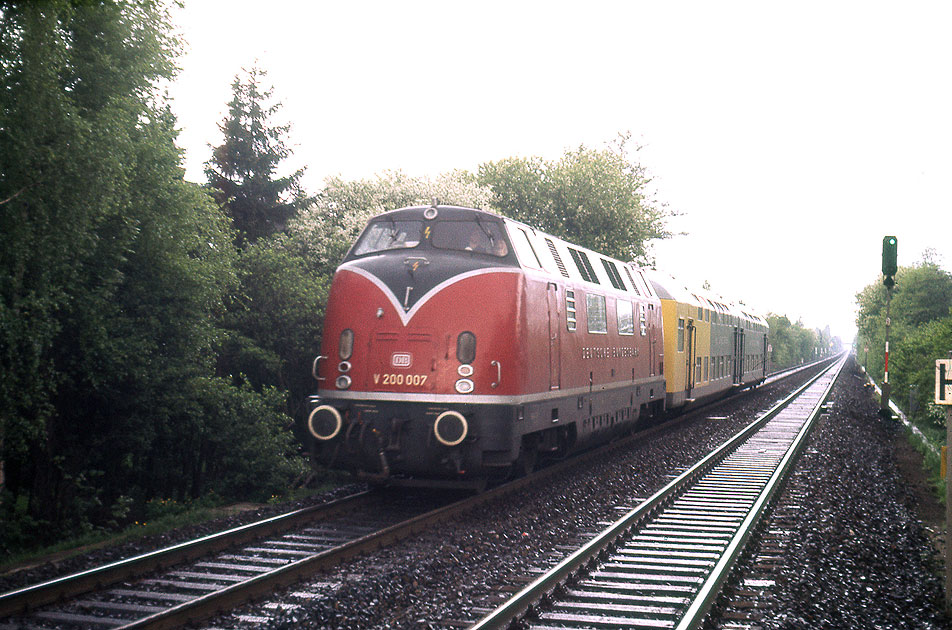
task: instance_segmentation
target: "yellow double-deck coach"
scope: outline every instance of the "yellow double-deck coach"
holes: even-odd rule
[[[731,303],[709,293],[689,290],[672,278],[654,270],[647,273],[662,304],[664,371],[666,382],[666,408],[672,410],[719,397],[735,389],[760,384],[766,376],[766,367],[768,324],[762,316],[752,313],[741,304]]]

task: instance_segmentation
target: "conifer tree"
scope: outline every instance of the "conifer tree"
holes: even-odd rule
[[[218,126],[225,139],[222,144],[213,148],[212,158],[206,163],[205,172],[213,197],[232,219],[238,246],[244,247],[262,238],[284,230],[288,221],[308,202],[299,183],[305,169],[300,169],[289,175],[281,177],[277,175],[279,164],[292,154],[285,141],[291,125],[272,124],[271,119],[282,107],[281,102],[273,102],[273,88],[262,87],[267,72],[257,67],[253,67],[236,76],[232,86],[232,98],[226,118]]]

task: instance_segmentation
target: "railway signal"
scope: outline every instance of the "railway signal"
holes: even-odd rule
[[[888,288],[892,288],[895,283],[893,276],[897,274],[897,238],[894,236],[885,236],[883,239],[882,256],[882,271],[884,278],[884,285]]]
[[[892,290],[895,284],[894,276],[897,272],[897,238],[893,236],[885,236],[883,240],[882,255],[882,271],[884,278],[883,282],[887,289],[885,343],[885,362],[880,414],[884,417],[892,417],[889,407],[889,402],[891,391],[891,386],[889,382],[889,343],[891,322],[890,317],[890,309]]]

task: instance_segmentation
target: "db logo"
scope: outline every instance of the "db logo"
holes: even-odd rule
[[[412,363],[412,355],[408,353],[394,353],[391,358],[391,363],[392,367],[397,368],[409,368]]]

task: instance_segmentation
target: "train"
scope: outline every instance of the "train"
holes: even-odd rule
[[[705,293],[688,291],[669,276],[595,252],[500,215],[481,209],[436,204],[393,209],[371,218],[334,274],[327,302],[321,349],[311,368],[319,389],[309,398],[307,423],[312,461],[317,465],[349,471],[372,483],[401,485],[474,486],[530,472],[545,460],[563,458],[732,391],[761,384],[767,374],[767,320],[742,306]]]

